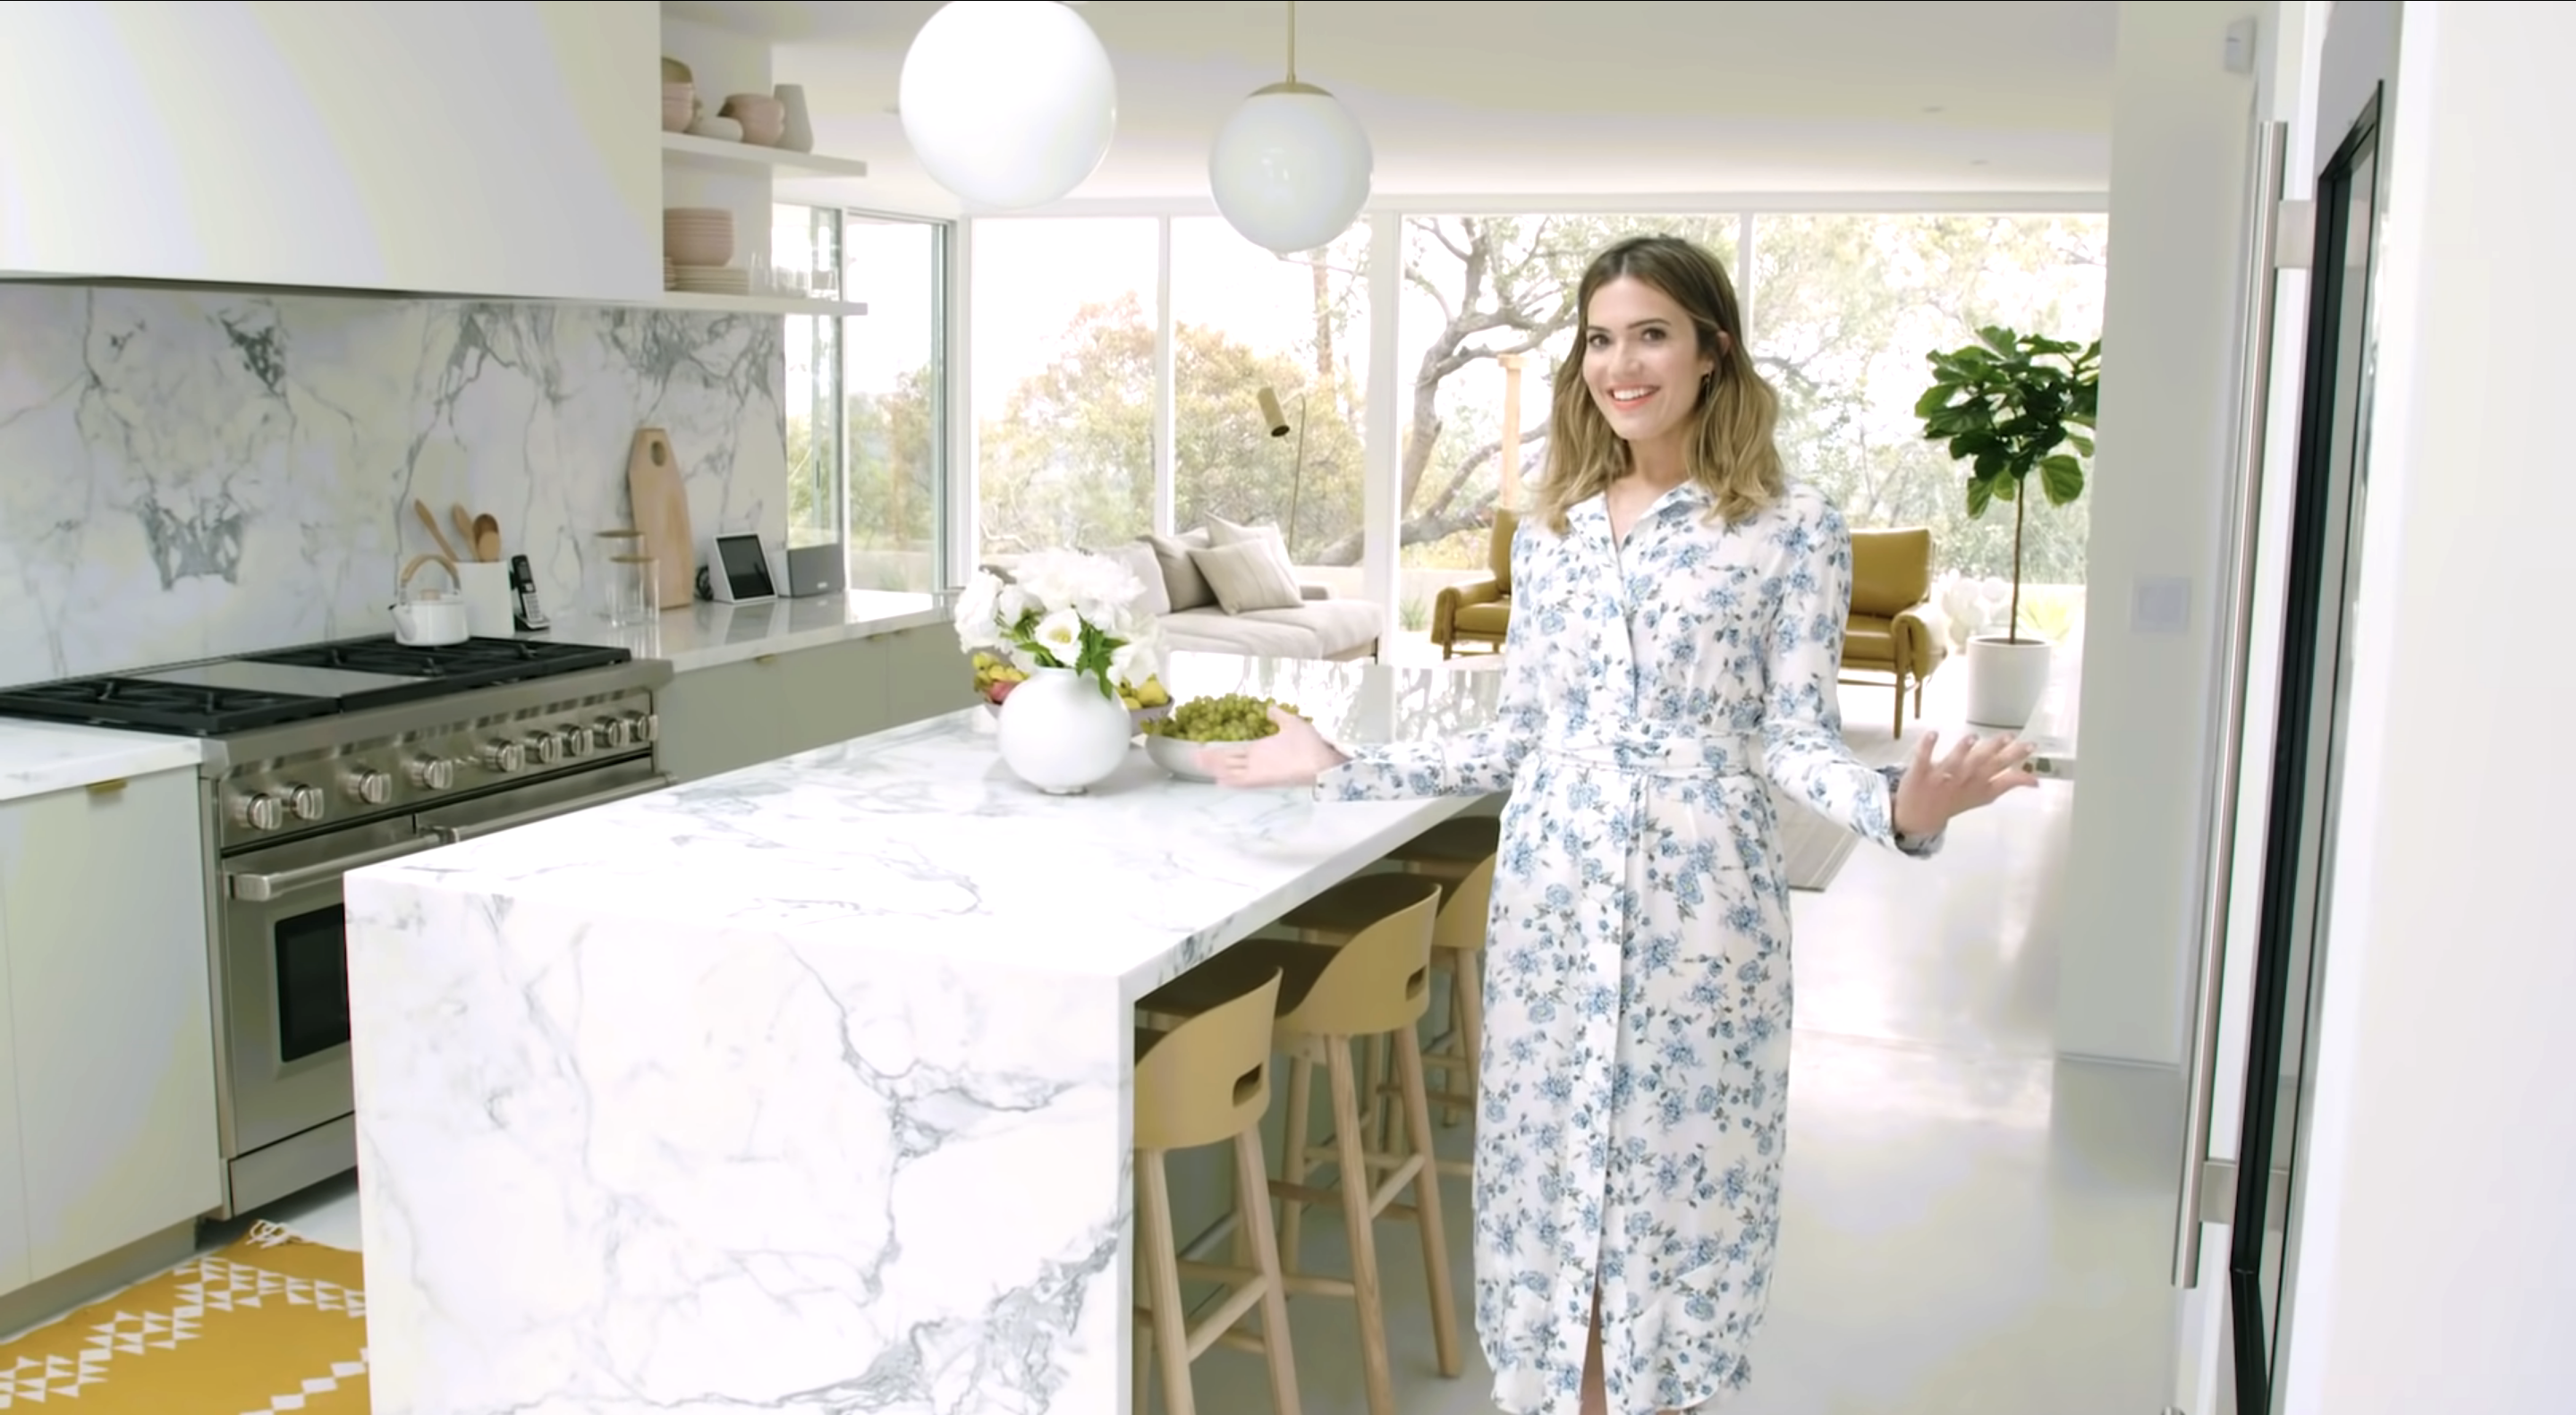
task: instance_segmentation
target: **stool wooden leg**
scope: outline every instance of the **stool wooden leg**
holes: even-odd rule
[[[1135,1155],[1138,1205],[1137,1236],[1144,1249],[1150,1287],[1152,1340],[1163,1380],[1166,1415],[1195,1415],[1186,1310],[1183,1305],[1179,1283],[1179,1265],[1164,1152],[1140,1151]]]
[[[1458,1029],[1465,1073],[1463,1078],[1451,1072],[1444,1075],[1444,1090],[1462,1091],[1471,1096],[1480,1095],[1482,1036],[1483,1032],[1481,954],[1471,950],[1460,950],[1453,957],[1453,987],[1459,1016]],[[1466,1114],[1471,1126],[1475,1118],[1475,1106],[1471,1104]]]
[[[1340,1181],[1359,1321],[1364,1384],[1371,1415],[1397,1415],[1385,1329],[1383,1298],[1375,1246],[1371,1172],[1365,1157],[1365,1133],[1360,1122],[1352,1038],[1327,1036],[1324,1040],[1336,1131]]]
[[[1283,1131],[1282,1180],[1290,1186],[1303,1186],[1311,1171],[1309,1161],[1311,1121],[1312,1059],[1302,1040],[1291,1057]],[[1277,1242],[1284,1272],[1299,1271],[1302,1249],[1302,1202],[1293,1195],[1281,1195]]]
[[[1269,1216],[1267,1172],[1257,1128],[1240,1133],[1235,1140],[1237,1185],[1248,1199],[1238,1218],[1237,1231],[1250,1234],[1253,1269],[1259,1273],[1266,1287],[1262,1297],[1262,1339],[1276,1415],[1300,1415],[1301,1409],[1292,1353],[1284,1273]]]
[[[1410,1027],[1396,1033],[1396,1063],[1403,1092],[1402,1109],[1420,1165],[1412,1179],[1427,1280],[1438,1369],[1444,1377],[1456,1377],[1462,1372],[1440,1186],[1419,1038]]]

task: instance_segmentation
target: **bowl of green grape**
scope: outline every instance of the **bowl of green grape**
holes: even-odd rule
[[[1269,709],[1276,705],[1296,714],[1295,708],[1271,699],[1239,694],[1227,694],[1190,699],[1176,705],[1166,717],[1143,724],[1143,740],[1149,759],[1177,780],[1210,784],[1215,779],[1200,766],[1198,756],[1206,746],[1249,742],[1275,734],[1278,726],[1269,720]]]

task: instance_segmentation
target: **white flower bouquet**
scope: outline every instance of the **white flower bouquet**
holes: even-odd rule
[[[979,680],[992,679],[985,694],[997,704],[1026,674],[1043,669],[1066,670],[1096,682],[1103,697],[1132,707],[1137,687],[1156,680],[1160,670],[1157,624],[1137,611],[1145,590],[1133,572],[1112,559],[1070,550],[1047,550],[1030,555],[1014,566],[1009,580],[980,569],[961,594],[953,615],[961,646],[974,657]]]

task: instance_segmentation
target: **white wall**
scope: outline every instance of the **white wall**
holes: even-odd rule
[[[2389,207],[2377,286],[2378,356],[2353,696],[2338,833],[2314,1120],[2305,1162],[2307,1211],[2288,1341],[2287,1410],[2348,1415],[2435,1411],[2541,1415],[2571,1407],[2562,1349],[2576,1319],[2576,1116],[2564,1090],[2576,1067],[2576,928],[2566,908],[2567,803],[2553,750],[2532,732],[2576,687],[2566,658],[2535,654],[2508,606],[2562,595],[2565,529],[2576,521],[2560,408],[2576,378],[2576,286],[2563,277],[2565,232],[2576,228],[2576,194],[2544,162],[2576,139],[2576,93],[2564,66],[2576,47],[2576,8],[2539,4],[2407,3],[2393,104],[2383,136]]]
[[[2113,102],[2112,180],[2103,385],[2087,572],[2093,599],[2082,656],[2083,774],[2071,818],[2057,1044],[2067,1054],[2169,1066],[2182,1059],[2188,961],[2197,945],[2196,887],[2203,870],[2202,783],[2209,770],[2221,520],[2236,474],[2234,440],[2246,179],[2256,78],[2225,67],[2227,26],[2269,8],[2246,0],[2121,3]],[[2126,610],[2140,580],[2178,577],[2189,587],[2189,619],[2181,634],[2135,631]]]

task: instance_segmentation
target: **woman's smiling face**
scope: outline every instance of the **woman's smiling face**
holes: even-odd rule
[[[1621,276],[1598,287],[1586,312],[1584,379],[1597,407],[1617,435],[1631,444],[1654,442],[1670,436],[1696,413],[1702,382],[1716,371],[1715,350],[1701,350],[1694,327],[1678,303],[1656,288],[1633,277]]]

